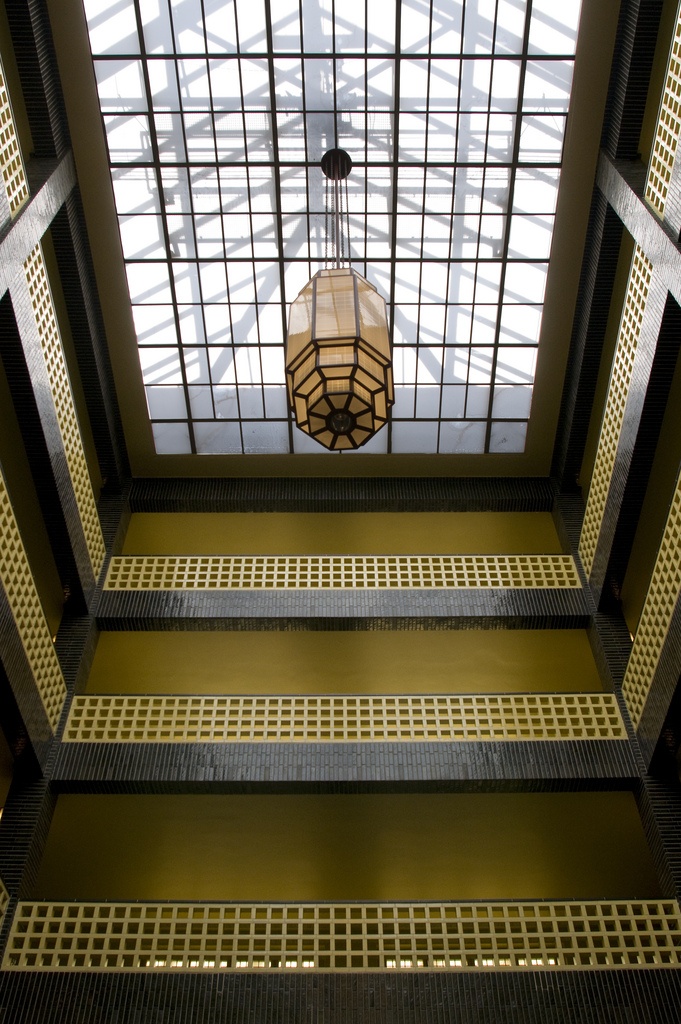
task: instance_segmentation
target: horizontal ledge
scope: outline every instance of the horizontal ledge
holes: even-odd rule
[[[167,743],[171,744],[389,742],[512,742],[578,740],[627,740],[626,730],[614,694],[571,693],[567,694],[297,695],[131,695],[127,694],[75,695],[62,739],[68,743]]]
[[[565,554],[471,555],[425,555],[213,556],[155,555],[143,556],[118,556],[111,559],[104,583],[104,591],[144,592],[209,591],[331,591],[435,590],[582,589],[574,558]]]
[[[681,911],[676,900],[625,900],[499,901],[423,903],[278,904],[71,902],[20,902],[16,909],[2,966],[4,970],[131,972],[338,971],[383,971],[602,970],[681,966]]]

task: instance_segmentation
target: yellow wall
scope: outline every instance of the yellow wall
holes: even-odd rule
[[[597,691],[602,688],[585,631],[577,630],[453,630],[449,631],[396,631],[118,632],[101,634],[86,691],[94,693],[343,693]]]
[[[618,793],[214,796],[60,795],[33,896],[58,899],[336,900],[552,898],[607,898],[660,895],[632,794]]]
[[[559,552],[561,548],[550,513],[475,513],[137,513],[132,516],[124,547],[124,554],[307,554],[474,553],[538,553]]]

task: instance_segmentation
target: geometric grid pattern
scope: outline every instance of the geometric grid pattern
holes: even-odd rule
[[[206,696],[75,696],[63,737],[63,742],[150,743],[306,742],[536,741],[594,739],[605,740],[626,739],[626,732],[613,694],[525,694],[521,695],[277,696],[230,697]]]
[[[649,168],[645,197],[659,214],[663,218],[667,195],[681,130],[681,10],[679,10],[677,24],[670,55],[664,91],[659,116],[657,131]]]
[[[7,196],[11,217],[16,214],[29,196],[29,192],[20,151],[15,131],[10,101],[5,82],[3,69],[0,64],[0,169]]]
[[[681,476],[679,476],[667,521],[634,640],[622,687],[622,691],[627,703],[632,722],[636,728],[641,719],[654,675],[681,591]]]
[[[462,0],[422,5],[405,0],[332,4],[330,0],[238,0],[224,8],[197,0],[163,0],[151,6],[139,0],[85,0],[90,44],[149,414],[157,453],[322,453],[320,445],[292,427],[285,394],[284,345],[287,306],[328,258],[321,156],[336,144],[348,150],[354,162],[348,186],[351,263],[388,301],[396,391],[390,426],[370,441],[364,452],[523,452],[530,409],[571,88],[581,0],[498,0],[491,4]]]
[[[19,635],[50,725],[53,731],[58,722],[66,695],[66,687],[43,610],[13,511],[4,478],[0,470],[0,563],[0,580],[13,615]]]
[[[103,589],[122,591],[252,589],[282,589],[485,588],[580,588],[581,584],[572,555],[549,555],[333,556],[185,556],[114,557],[111,562]]]
[[[54,403],[68,466],[94,576],[98,578],[105,556],[105,547],[72,393],[53,302],[43,258],[41,246],[39,242],[25,263],[24,268],[50,384],[50,390]]]
[[[677,901],[598,901],[456,903],[304,904],[72,903],[19,903],[2,965],[3,970],[174,971],[392,971],[548,970],[677,967],[681,965],[681,913]]]
[[[633,257],[600,434],[598,448],[589,490],[579,545],[580,558],[587,576],[591,573],[610,487],[632,374],[635,356],[648,295],[653,266],[637,244]],[[645,197],[658,214],[663,217],[681,129],[681,8],[679,8],[652,153],[646,181]],[[642,704],[637,700],[637,715],[642,711]]]
[[[40,242],[24,264],[28,286],[65,450],[66,458],[72,481],[94,575],[98,576],[104,560],[105,548],[84,452],[53,303]],[[3,71],[0,65],[0,167],[12,217],[29,197],[28,184],[16,135],[9,97],[5,84]]]
[[[599,438],[599,443],[588,494],[579,546],[579,552],[586,575],[591,573],[596,552],[616,458],[632,376],[634,364],[653,268],[641,249],[637,244],[632,260],[627,292],[619,330],[618,340],[609,383],[608,393]]]

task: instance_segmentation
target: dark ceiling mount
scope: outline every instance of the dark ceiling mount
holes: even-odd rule
[[[337,181],[346,179],[349,175],[352,169],[352,161],[350,155],[344,150],[337,147],[326,152],[322,158],[321,163],[322,170],[326,177],[332,180]]]

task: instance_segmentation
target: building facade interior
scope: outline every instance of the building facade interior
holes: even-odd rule
[[[346,0],[5,0],[0,17],[0,804],[0,1021],[6,1024],[263,1024],[419,1022],[678,1022],[681,1018],[681,365],[681,155],[681,9],[677,0]],[[327,451],[297,427],[285,395],[284,346],[288,305],[329,258],[328,203],[318,162],[335,145],[349,152],[343,258],[387,300],[396,399],[387,424],[359,450]]]

